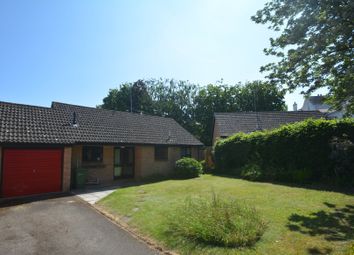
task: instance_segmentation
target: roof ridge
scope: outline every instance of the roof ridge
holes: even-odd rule
[[[246,114],[255,113],[253,114],[260,113],[280,113],[285,114],[285,113],[289,114],[293,113],[297,114],[298,113],[322,113],[318,110],[313,110],[309,111],[247,111],[229,112],[214,112],[214,115],[223,115],[240,114]]]
[[[155,115],[150,114],[133,112],[123,111],[114,110],[101,108],[97,108],[95,107],[78,105],[65,103],[60,102],[52,101],[52,109],[55,109],[54,104],[58,104],[75,107],[90,109],[94,110],[110,112],[118,113],[122,113],[130,115],[138,116],[142,116],[158,118],[162,118],[170,120],[175,120],[171,117],[167,117],[163,116]]]
[[[4,101],[0,101],[0,104],[11,105],[18,106],[27,107],[38,108],[50,110],[52,109],[51,107],[41,106],[26,104],[16,103]]]

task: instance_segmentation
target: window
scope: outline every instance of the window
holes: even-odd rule
[[[155,146],[155,160],[158,161],[167,161],[168,159],[168,147],[166,146]]]
[[[191,147],[181,147],[181,158],[186,157],[190,157],[192,156]]]
[[[103,156],[103,147],[101,146],[84,146],[82,152],[82,160],[86,162],[102,162]]]

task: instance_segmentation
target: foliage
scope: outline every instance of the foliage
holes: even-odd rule
[[[154,104],[154,114],[160,116],[168,117],[172,118],[185,128],[194,134],[195,127],[195,123],[193,117],[194,113],[193,98],[197,94],[198,90],[198,86],[187,81],[179,81],[171,79],[151,79],[146,82],[149,88],[149,92],[153,100]]]
[[[215,112],[225,112],[246,111],[285,110],[285,104],[283,100],[284,92],[278,91],[276,87],[270,84],[259,81],[255,81],[253,82],[248,82],[243,85],[239,83],[234,86],[230,86],[222,83],[215,85],[211,84],[201,89],[195,98],[195,121],[199,124],[197,132],[197,136],[206,144],[211,144],[213,125],[213,116]]]
[[[344,136],[340,137],[335,137],[330,141],[331,149],[330,159],[334,161],[334,171],[337,181],[339,185],[344,184],[349,182],[350,185],[350,179],[345,178],[346,176],[350,176],[354,166],[354,147],[353,140],[350,140],[348,136]]]
[[[175,166],[175,173],[177,177],[182,178],[191,178],[198,177],[201,173],[202,175],[202,164],[196,160],[192,158],[185,157],[176,161]]]
[[[257,110],[262,111],[281,110],[285,110],[284,96],[284,92],[278,91],[277,87],[269,83],[259,81],[249,82],[244,84],[239,83],[234,86],[227,85],[220,82],[214,85],[209,85],[201,87],[187,81],[179,81],[171,79],[152,79],[150,80],[138,81],[133,84],[123,84],[117,89],[110,90],[108,96],[104,98],[102,108],[124,111],[130,111],[131,95],[132,97],[133,112],[140,112],[173,118],[181,125],[207,145],[211,143],[212,136],[213,116],[214,112],[251,111]]]
[[[149,94],[147,84],[142,80],[138,80],[132,84],[128,83],[121,84],[118,89],[110,89],[108,95],[103,99],[103,103],[100,107],[104,109],[116,110],[121,111],[128,111],[132,110],[132,112],[136,112],[153,113],[153,104],[151,96]]]
[[[199,242],[221,246],[238,247],[252,246],[258,241],[265,231],[266,226],[255,209],[248,206],[233,199],[222,199],[214,193],[211,200],[200,197],[187,199],[183,205],[176,209],[175,213],[170,216],[170,232],[174,235],[180,236],[183,238]]]
[[[273,0],[266,3],[264,8],[251,17],[256,23],[269,24],[268,28],[279,32],[277,38],[270,38],[270,47],[264,50],[265,54],[281,58],[278,62],[265,65],[260,70],[267,72],[269,80],[281,86],[285,84],[291,92],[297,88],[306,88],[306,95],[321,87],[328,87],[330,100],[337,109],[345,106],[348,113],[354,113],[354,67],[353,63],[354,57],[353,39],[354,21],[354,6],[352,0],[330,0],[326,1],[308,0]]]
[[[200,162],[202,166],[202,171],[204,174],[209,173],[211,173],[213,170],[213,166],[205,160],[204,160],[200,161]]]
[[[248,134],[239,133],[229,138],[219,141],[215,146],[215,154],[216,172],[232,173],[240,176],[242,169],[249,168],[248,164],[260,166],[262,179],[264,180],[293,182],[297,183],[310,182],[324,182],[332,184],[353,184],[354,176],[354,155],[353,151],[354,131],[354,119],[332,120],[309,120],[283,126],[277,129],[266,131],[259,131]]]
[[[205,144],[211,144],[213,125],[213,116],[215,112],[256,111],[266,111],[285,110],[284,93],[280,91],[273,85],[259,81],[252,82],[248,82],[243,85],[239,83],[235,86],[231,86],[224,84],[213,85],[211,84],[201,89],[195,98],[195,121],[200,124],[199,126],[198,135]]]
[[[253,181],[256,181],[261,179],[261,176],[262,174],[260,166],[256,164],[247,164],[243,167],[242,167],[240,176],[245,179]]]

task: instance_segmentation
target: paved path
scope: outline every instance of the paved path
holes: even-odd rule
[[[85,201],[91,204],[95,204],[97,201],[110,194],[114,192],[119,186],[110,186],[112,187],[99,188],[95,188],[83,190],[75,190],[71,192],[73,193]]]
[[[33,202],[0,208],[0,254],[13,255],[19,254],[23,255],[72,254],[85,254],[89,255],[106,254],[127,255],[132,254],[136,255],[145,254],[157,254],[155,252],[101,215],[92,208],[74,196],[64,197]]]

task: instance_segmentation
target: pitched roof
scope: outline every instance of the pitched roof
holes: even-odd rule
[[[324,102],[324,96],[320,95],[316,96],[311,96],[307,98],[305,98],[302,108],[300,110],[306,111],[310,111],[317,110],[323,112],[327,112],[330,108],[330,106]]]
[[[0,102],[0,143],[40,143],[53,144],[96,143],[119,144],[123,143],[130,144],[154,144],[177,145],[202,145],[202,143],[172,119],[168,118],[132,113],[107,110],[53,102],[51,108]],[[73,125],[74,113],[76,114],[77,126]]]
[[[295,122],[302,121],[309,118],[321,118],[326,116],[324,114],[317,111],[294,111],[290,112],[274,111],[272,112],[244,112],[222,113],[215,113],[214,116],[215,120],[214,125],[217,125],[219,131],[221,136],[229,136],[236,133],[240,132],[249,133],[258,130],[267,130],[276,128],[282,125]]]

